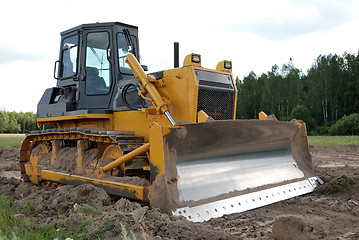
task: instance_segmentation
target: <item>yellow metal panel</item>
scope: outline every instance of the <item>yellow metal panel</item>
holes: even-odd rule
[[[190,67],[179,68],[168,70],[163,72],[163,82],[166,87],[159,87],[158,91],[164,98],[168,99],[171,103],[168,107],[170,113],[176,122],[181,121],[187,121],[194,122],[196,121],[198,89],[198,85],[193,66],[188,66]],[[114,127],[116,130],[127,131],[135,131],[136,135],[143,136],[145,137],[145,141],[148,141],[149,135],[149,127],[152,122],[155,122],[163,126],[170,125],[169,121],[163,115],[153,114],[137,111],[123,111],[114,113]]]
[[[146,142],[148,141],[148,137],[149,127],[151,123],[155,121],[162,125],[166,125],[170,124],[166,117],[162,115],[157,115],[147,114],[140,111],[122,111],[120,112],[114,112],[114,127],[116,130],[123,131],[134,131],[136,135],[140,136],[144,136]]]
[[[41,175],[42,179],[49,181],[61,183],[66,184],[78,185],[82,184],[91,183],[104,189],[108,192],[115,194],[116,191],[122,192],[125,197],[134,198],[148,203],[148,193],[151,187],[140,186],[129,184],[118,182],[110,181],[99,179],[86,177],[82,176],[50,171],[51,170],[42,170]]]
[[[150,164],[155,168],[156,176],[158,176],[165,173],[164,168],[164,163],[163,142],[163,129],[160,125],[156,123],[152,123],[150,127],[150,140],[149,138],[150,144]],[[155,177],[151,174],[152,181],[153,181]]]
[[[79,114],[77,115],[72,115],[53,117],[42,118],[38,118],[37,121],[38,125],[51,125],[57,128],[83,127],[113,129],[113,115],[111,114]]]
[[[178,68],[170,70],[164,72],[163,82],[166,87],[159,87],[158,91],[164,98],[168,99],[171,103],[168,107],[170,113],[176,122],[181,121],[188,121],[195,122],[196,120],[198,86],[193,67],[188,67],[184,68]],[[145,113],[138,111],[123,111],[114,113],[114,127],[116,130],[127,131],[135,131],[136,135],[143,136],[145,137],[145,141],[148,141],[148,135],[149,127],[152,122],[155,122],[163,126],[170,125],[169,121],[162,115]]]
[[[77,140],[77,155],[76,162],[77,160],[76,167],[76,173],[81,174],[83,171],[84,156],[84,152],[86,149],[86,145],[87,141],[85,140]]]
[[[35,165],[25,164],[25,168],[26,172],[28,175],[31,182],[36,185],[40,183],[41,181],[40,175],[41,169],[40,169]]]
[[[57,155],[58,150],[61,148],[61,144],[60,140],[52,140],[52,148],[51,161],[51,165],[53,165],[55,163]]]
[[[202,110],[200,110],[198,113],[198,120],[199,124],[200,122],[204,122],[210,117]]]
[[[173,179],[168,178],[166,170],[172,172],[175,167],[169,160],[170,159],[165,159],[165,154],[169,154],[164,152],[164,146],[163,137],[168,134],[169,134],[172,129],[185,128],[182,126],[161,126],[157,123],[153,123],[150,127],[150,164],[151,170],[150,174],[151,190],[149,199],[151,206],[159,208],[163,211],[169,210],[164,206],[162,204],[168,201],[167,182]]]
[[[262,110],[258,115],[259,116],[259,120],[267,120],[268,117],[267,116]]]
[[[81,119],[98,118],[110,119],[112,118],[112,114],[79,114],[77,115],[71,115],[54,117],[40,118],[37,119],[38,123],[44,122],[55,121],[73,120],[77,119]]]
[[[150,166],[151,170],[150,174],[151,190],[149,194],[149,201],[152,206],[157,201],[156,197],[163,197],[158,194],[154,193],[151,200],[151,193],[152,191],[156,192],[157,186],[165,186],[166,182],[165,176],[165,162],[164,158],[163,139],[163,130],[160,125],[156,123],[152,123],[150,127]]]
[[[166,85],[165,89],[160,87],[159,92],[171,101],[171,105],[169,106],[169,110],[176,122],[177,121],[189,121],[194,122],[196,121],[197,103],[196,99],[198,94],[198,84],[195,75],[193,67],[186,67],[184,68],[178,68],[166,71],[164,71],[164,76],[163,80]]]
[[[233,119],[236,119],[237,101],[238,99],[238,90],[237,88],[235,79],[234,79],[232,74],[231,73],[233,83],[235,90],[235,97],[234,108],[234,112],[233,117],[234,115]]]

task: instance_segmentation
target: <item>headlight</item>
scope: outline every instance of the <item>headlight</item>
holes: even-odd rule
[[[192,62],[195,63],[201,63],[201,56],[198,54],[190,54],[192,55],[191,59],[192,57]]]
[[[217,71],[232,72],[232,62],[230,61],[225,60],[220,62],[217,65],[216,69]]]
[[[200,68],[201,64],[201,55],[192,53],[192,54],[187,55],[184,60],[183,66],[199,66]]]

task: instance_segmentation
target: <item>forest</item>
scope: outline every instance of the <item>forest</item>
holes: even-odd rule
[[[258,118],[258,112],[263,111],[267,114],[275,114],[278,120],[288,121],[295,118],[302,120],[307,124],[308,133],[311,135],[359,135],[359,56],[354,54],[345,53],[340,56],[331,54],[318,56],[306,74],[299,69],[295,67],[292,59],[286,64],[282,66],[273,65],[271,70],[260,75],[251,72],[242,79],[236,78],[236,83],[238,91],[238,102],[236,112],[237,119],[254,119]],[[10,112],[0,109],[0,133],[27,133],[38,129],[36,122],[36,114],[29,112],[24,113]]]
[[[23,112],[18,113],[13,111],[14,112],[8,112],[3,109],[0,109],[0,133],[29,133],[32,131],[40,129],[37,127],[36,120],[36,114],[35,114],[31,112],[21,113]]]
[[[241,80],[237,77],[236,82],[239,92],[237,110],[237,118],[244,119],[249,119],[258,118],[258,114],[261,110],[268,114],[274,114],[280,120],[300,119],[306,122],[309,133],[313,135],[359,135],[359,59],[358,55],[345,53],[341,56],[331,54],[318,56],[306,74],[294,66],[292,59],[281,67],[273,65],[271,70],[260,75],[251,72]],[[349,129],[341,129],[344,127]]]

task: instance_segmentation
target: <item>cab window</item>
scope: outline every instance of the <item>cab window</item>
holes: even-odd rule
[[[110,54],[109,47],[109,36],[108,32],[97,32],[93,33],[89,33],[87,36],[86,57],[86,63],[85,67],[86,73],[86,94],[90,95],[107,94],[109,93],[111,86],[111,78],[110,63],[108,59],[108,55]]]
[[[128,74],[132,74],[132,72],[130,68],[126,62],[125,64],[125,59],[128,53],[132,53],[134,56],[138,57],[137,42],[136,36],[130,35],[127,30],[127,32],[121,33],[117,33],[117,42],[119,62],[119,68],[121,73]]]
[[[64,39],[62,47],[62,56],[61,63],[62,61],[61,75],[60,73],[61,78],[68,78],[73,76],[76,75],[77,67],[78,46],[78,35],[75,35]]]

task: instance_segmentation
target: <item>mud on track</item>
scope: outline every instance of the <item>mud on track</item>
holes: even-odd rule
[[[63,186],[53,189],[30,185],[26,185],[14,177],[19,177],[18,171],[18,154],[19,148],[0,149],[0,194],[6,193],[16,198],[16,204],[20,206],[30,201],[34,202],[35,210],[29,213],[29,217],[36,218],[39,223],[51,223],[57,221],[65,226],[73,224],[81,224],[90,215],[93,219],[93,228],[88,228],[89,234],[98,226],[106,222],[111,226],[102,236],[102,239],[120,239],[123,226],[134,233],[138,239],[341,239],[359,239],[359,146],[353,145],[346,146],[320,147],[309,147],[312,155],[315,173],[326,182],[318,191],[247,212],[229,215],[202,223],[192,223],[180,217],[170,217],[143,204],[123,199],[112,200],[102,189],[87,185],[77,187],[69,186]],[[334,193],[328,193],[338,181],[338,177],[350,180],[349,189]],[[97,206],[90,211],[82,211],[85,206]]]

